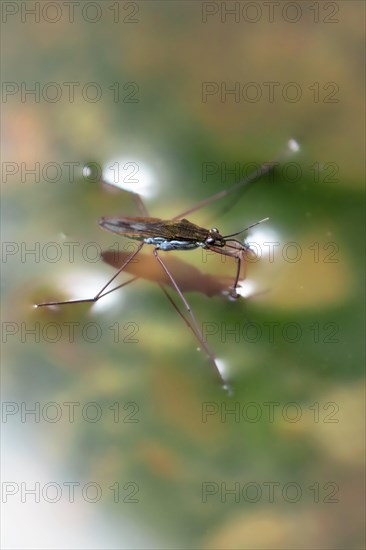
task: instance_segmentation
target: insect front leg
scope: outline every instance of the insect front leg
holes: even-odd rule
[[[237,293],[236,288],[237,288],[241,270],[243,255],[243,250],[232,247],[235,251],[222,250],[222,248],[214,246],[207,246],[207,249],[211,250],[219,254],[226,256],[234,257],[236,261],[237,267],[236,274],[233,285],[230,289],[230,296],[235,299],[239,298],[241,296]]]
[[[230,293],[232,298],[236,299],[240,296],[239,295],[236,290],[238,283],[240,275],[241,269],[241,256],[236,256],[237,270],[235,281]]]

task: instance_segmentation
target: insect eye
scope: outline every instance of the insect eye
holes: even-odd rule
[[[211,232],[218,233],[219,232],[217,228],[215,228],[215,227],[211,229]]]
[[[213,244],[215,243],[215,239],[213,237],[209,237],[206,239],[206,243],[209,244]]]

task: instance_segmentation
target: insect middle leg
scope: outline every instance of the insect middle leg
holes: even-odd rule
[[[97,301],[104,296],[124,286],[130,282],[133,282],[137,278],[133,278],[119,286],[104,293],[105,290],[116,278],[125,268],[140,251],[144,244],[142,241],[134,252],[127,257],[126,261],[122,265],[112,277],[102,288],[95,296],[91,298],[74,300],[60,301],[49,302],[37,304],[36,307],[41,307],[50,306],[71,304],[80,303],[93,303]]]

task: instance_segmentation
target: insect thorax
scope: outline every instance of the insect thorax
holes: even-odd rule
[[[179,250],[190,250],[205,246],[205,243],[193,241],[187,241],[174,239],[170,240],[160,237],[147,237],[142,240],[147,244],[151,244],[155,245],[159,249],[164,251]]]

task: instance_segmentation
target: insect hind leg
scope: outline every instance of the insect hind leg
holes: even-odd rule
[[[191,329],[202,346],[210,359],[215,375],[219,382],[224,388],[228,388],[227,384],[223,378],[218,367],[215,356],[210,349],[204,339],[195,316],[187,300],[183,294],[173,276],[163,261],[159,256],[157,248],[154,248],[153,254],[169,278],[182,301],[191,319],[191,323],[183,314],[179,309],[173,300],[164,289],[164,293],[168,296],[167,297],[181,317]]]

